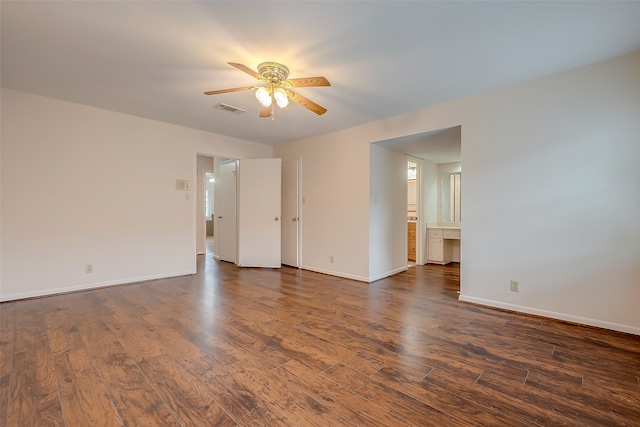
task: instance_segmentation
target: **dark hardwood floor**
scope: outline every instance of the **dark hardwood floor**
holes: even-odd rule
[[[271,425],[294,426],[397,426],[406,425],[429,426],[552,426],[561,425],[590,426],[640,425],[640,337],[485,308],[457,301],[459,265],[413,267],[407,272],[369,284],[293,269],[239,269],[228,263],[215,261],[201,256],[197,275],[0,304],[0,424],[4,426],[54,425],[75,426],[256,426]]]

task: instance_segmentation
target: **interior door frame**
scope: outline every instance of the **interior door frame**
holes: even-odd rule
[[[297,264],[295,267],[288,264],[282,264],[292,267],[300,269],[302,264],[302,248],[301,250],[302,241],[301,237],[302,231],[302,222],[301,224],[302,211],[301,196],[302,192],[301,187],[302,187],[301,182],[302,159],[301,157],[291,160],[282,160],[283,170],[285,163],[296,163],[297,167],[296,168],[296,211],[297,209],[296,218],[297,216],[296,225],[296,252]],[[284,218],[285,213],[282,209],[283,221],[288,221],[290,218]],[[282,179],[284,184],[285,175],[283,171]],[[282,195],[282,199],[284,202],[285,194],[283,191]],[[284,238],[282,241],[284,247]]]
[[[206,174],[214,171],[211,169],[201,169],[196,171],[197,176],[196,189],[199,194],[195,194],[196,202],[196,221],[198,221],[198,212],[203,207],[206,213],[206,195],[207,187]],[[204,252],[198,251],[197,255],[206,255],[206,242],[207,238],[206,223],[207,219],[205,214],[201,212],[202,218],[202,225],[204,232],[199,243],[204,247]],[[198,225],[196,222],[196,239],[198,239]],[[203,206],[199,206],[200,199],[201,197]],[[214,156],[205,156],[209,158]],[[199,154],[201,156],[205,155]]]
[[[298,186],[297,201],[298,219],[297,223],[298,231],[298,240],[297,244],[298,250],[298,269],[302,269],[303,261],[302,257],[303,255],[302,247],[303,241],[302,237],[303,231],[303,202],[302,204],[303,197],[303,193],[302,188],[303,184],[302,179],[303,161],[302,156],[297,158],[298,166]]]
[[[198,240],[197,229],[197,195],[193,196],[198,187],[194,185],[190,191],[191,211],[191,248],[189,256],[191,267],[191,274],[197,274],[197,244]],[[223,158],[236,161],[241,160],[236,157],[217,153],[209,151],[195,150],[192,159],[192,165],[191,182],[196,184],[198,179],[197,160],[198,155],[213,157]],[[193,190],[195,186],[196,190]]]
[[[406,165],[410,161],[416,164],[416,215],[418,219],[416,223],[416,258],[415,265],[424,265],[424,250],[423,246],[425,241],[424,235],[426,235],[426,227],[423,216],[422,195],[422,170],[423,166],[422,159],[407,154],[406,159]],[[408,236],[405,244],[405,248],[408,247]],[[409,261],[407,259],[407,265],[409,265]]]

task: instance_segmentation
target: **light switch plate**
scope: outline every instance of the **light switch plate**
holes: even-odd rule
[[[176,190],[190,190],[190,182],[189,180],[177,179],[175,184],[176,186]]]

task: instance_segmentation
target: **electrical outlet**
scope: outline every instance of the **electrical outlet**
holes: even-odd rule
[[[189,201],[190,199],[190,194],[189,192],[185,192],[184,195],[184,199],[185,201]]]
[[[331,256],[329,257],[330,263],[334,263],[334,256]]]
[[[513,292],[518,292],[519,290],[519,284],[517,281],[513,280],[511,280],[510,283],[510,290]]]
[[[85,273],[88,274],[93,273],[93,265],[91,264],[86,264],[85,267]]]

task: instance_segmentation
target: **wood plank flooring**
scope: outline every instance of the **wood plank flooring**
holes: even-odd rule
[[[0,426],[50,425],[55,426],[443,426],[640,426],[640,337],[476,306],[457,301],[459,265],[419,266],[371,285],[295,269],[243,269],[200,256],[197,275],[0,304]]]

